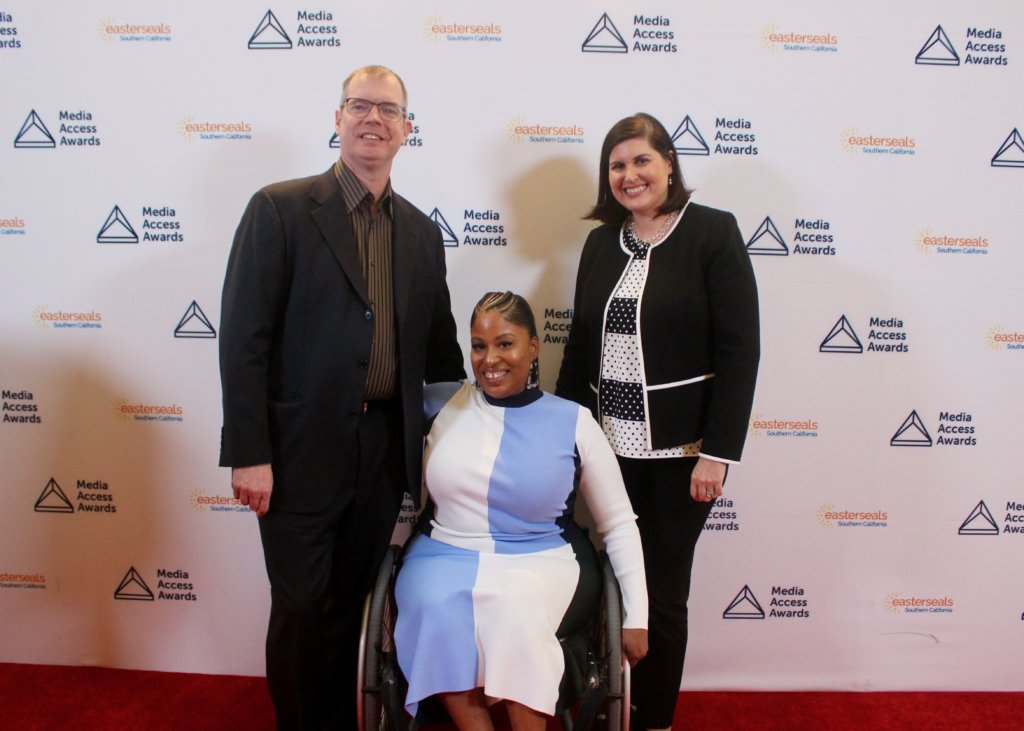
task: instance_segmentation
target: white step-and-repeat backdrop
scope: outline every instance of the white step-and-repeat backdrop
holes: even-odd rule
[[[408,83],[413,134],[395,162],[394,187],[435,219],[444,231],[454,307],[464,340],[471,306],[486,289],[512,289],[529,296],[543,326],[542,385],[552,388],[569,322],[576,263],[590,223],[580,219],[595,198],[600,144],[613,122],[638,110],[655,114],[672,133],[696,201],[735,212],[759,278],[763,358],[746,453],[709,521],[696,557],[687,689],[1024,689],[1024,481],[1017,463],[1024,398],[1024,138],[1024,6],[1004,0],[918,3],[698,2],[295,2],[18,2],[0,7],[0,64],[4,86],[0,126],[0,390],[0,661],[98,665],[212,673],[261,674],[269,599],[255,517],[232,503],[228,472],[216,466],[221,415],[217,352],[221,282],[233,231],[250,194],[270,181],[319,173],[334,161],[333,118],[345,74],[367,62],[392,66]]]

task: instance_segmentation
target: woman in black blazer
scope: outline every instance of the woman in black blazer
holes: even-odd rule
[[[587,236],[577,276],[572,323],[555,393],[590,407],[616,453],[642,536],[650,599],[650,653],[633,671],[633,696],[639,728],[666,729],[671,726],[681,680],[687,636],[687,601],[695,546],[714,501],[722,495],[728,465],[739,462],[750,416],[759,355],[758,302],[753,270],[733,215],[690,202],[670,136],[656,118],[640,113],[615,123],[604,141],[601,156],[598,201],[587,217],[603,223]]]

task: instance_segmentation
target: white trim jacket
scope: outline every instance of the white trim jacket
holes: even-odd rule
[[[702,440],[701,454],[728,462],[739,462],[748,427],[760,352],[757,290],[752,266],[733,214],[690,202],[672,233],[649,251],[649,269],[639,304],[639,337],[648,432],[652,448],[669,448]],[[601,367],[605,310],[632,256],[621,243],[621,227],[604,224],[591,231],[584,246],[577,276],[572,323],[557,382],[556,394],[585,405],[600,419],[598,389]]]

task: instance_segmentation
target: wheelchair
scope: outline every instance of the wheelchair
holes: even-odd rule
[[[599,568],[600,596],[597,609],[581,630],[559,638],[566,661],[566,669],[560,689],[557,715],[566,731],[629,731],[629,665],[623,663],[621,634],[623,614],[619,585],[606,555],[602,552],[597,560]],[[398,664],[393,638],[396,615],[394,583],[401,561],[402,547],[392,544],[381,564],[373,587],[364,604],[358,661],[357,704],[359,731],[415,731],[418,727],[417,719],[410,719],[404,709],[406,683]]]

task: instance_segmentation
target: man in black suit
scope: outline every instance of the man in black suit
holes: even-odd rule
[[[272,184],[253,195],[235,234],[223,289],[220,355],[224,413],[220,465],[231,467],[234,496],[257,513],[272,598],[267,641],[267,675],[280,729],[354,728],[355,724],[355,674],[361,604],[386,548],[406,490],[418,498],[420,486],[423,382],[464,379],[463,361],[451,312],[442,240],[438,226],[390,188],[391,163],[410,131],[404,82],[387,68],[369,65],[346,78],[335,120],[341,152],[339,161],[322,175]]]

